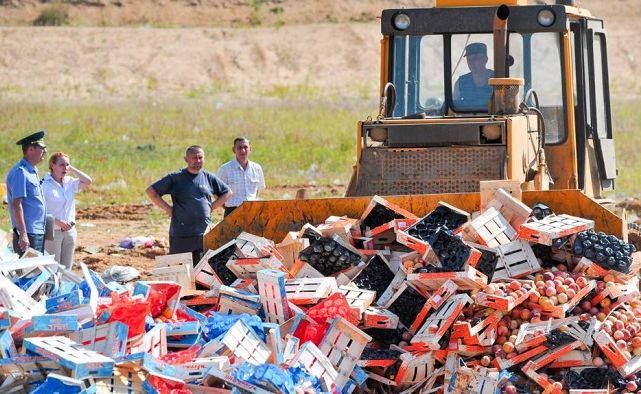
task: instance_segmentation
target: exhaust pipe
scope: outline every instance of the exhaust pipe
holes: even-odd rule
[[[493,39],[494,47],[493,51],[494,59],[494,78],[505,78],[507,74],[506,72],[507,42],[507,22],[510,11],[508,6],[502,5],[497,8],[493,23]]]

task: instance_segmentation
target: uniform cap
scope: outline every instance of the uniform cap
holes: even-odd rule
[[[44,148],[46,147],[45,143],[44,142],[45,131],[44,130],[40,130],[40,131],[34,133],[16,142],[16,145],[19,145],[25,147],[25,146],[34,145],[38,145]]]
[[[467,45],[465,49],[465,56],[476,54],[488,55],[487,54],[487,48],[486,44],[482,43],[472,43],[468,45]]]

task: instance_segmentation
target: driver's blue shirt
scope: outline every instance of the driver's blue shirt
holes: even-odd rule
[[[492,93],[492,87],[489,85],[487,79],[483,85],[479,86],[475,84],[471,73],[468,73],[461,76],[458,81],[459,98],[454,100],[455,109],[468,110],[474,109],[477,110],[487,110],[487,105]]]
[[[45,234],[45,220],[46,212],[45,201],[37,168],[33,166],[30,162],[23,158],[10,170],[7,176],[7,195],[11,220],[13,228],[17,228],[17,224],[13,210],[12,203],[15,198],[22,198],[22,207],[26,230],[28,234]]]

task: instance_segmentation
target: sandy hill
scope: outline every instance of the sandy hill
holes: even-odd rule
[[[46,0],[0,0],[0,77],[0,94],[5,97],[31,98],[104,96],[113,97],[136,97],[141,95],[178,96],[229,93],[261,94],[282,86],[308,87],[350,95],[371,97],[376,94],[379,65],[379,28],[377,17],[384,8],[431,6],[432,1],[402,0],[316,0],[67,0],[53,6]],[[636,42],[635,26],[641,19],[641,8],[636,0],[584,0],[579,3],[606,21],[609,37],[610,68],[613,91],[619,96],[641,96],[641,47],[630,43]],[[68,14],[70,27],[31,27],[31,23],[44,11],[53,7]]]

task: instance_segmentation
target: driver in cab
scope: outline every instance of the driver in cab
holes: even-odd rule
[[[492,87],[488,85],[488,80],[493,77],[494,71],[486,68],[488,59],[487,54],[487,46],[482,43],[472,43],[466,46],[465,55],[470,72],[459,77],[454,86],[453,96],[454,106],[456,110],[470,111],[468,110],[487,111],[488,102],[492,93]]]

